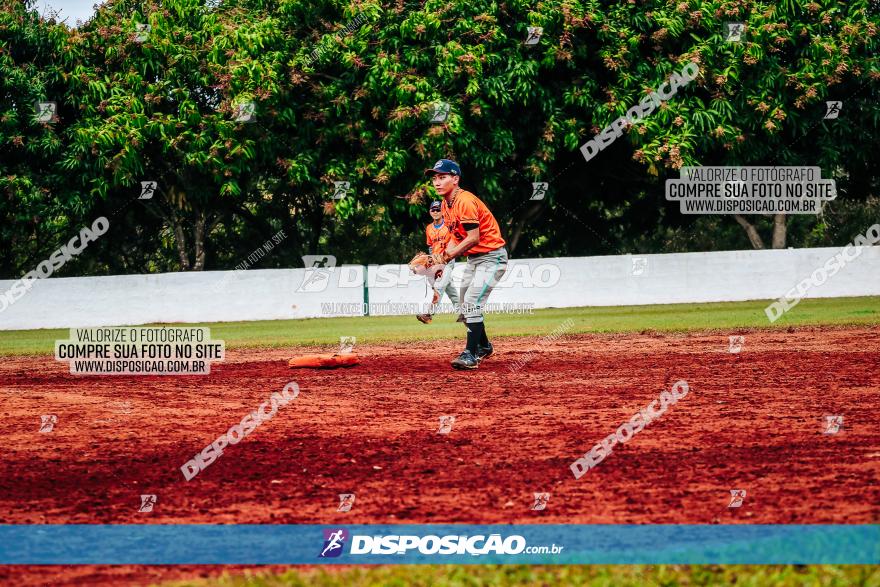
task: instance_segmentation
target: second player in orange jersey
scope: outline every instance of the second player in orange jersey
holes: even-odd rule
[[[451,232],[445,222],[441,210],[441,201],[434,201],[428,209],[433,221],[426,226],[426,242],[429,254],[443,254],[449,244],[455,244]],[[459,291],[452,283],[452,272],[454,268],[454,261],[450,261],[443,269],[439,276],[433,276],[427,280],[432,284],[433,290],[432,305],[439,303],[445,291],[454,306],[459,306]],[[416,316],[418,320],[426,324],[431,322],[433,315],[433,307],[432,312],[420,314]]]

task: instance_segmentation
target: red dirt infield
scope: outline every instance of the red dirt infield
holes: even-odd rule
[[[496,353],[475,372],[454,372],[449,365],[461,342],[357,345],[361,365],[337,370],[290,370],[286,360],[297,353],[327,351],[320,348],[229,350],[208,376],[75,376],[50,356],[0,359],[2,457],[0,461],[0,524],[97,523],[639,523],[877,523],[880,513],[880,328],[858,327],[658,334],[565,336],[545,346],[538,337],[495,339]],[[203,574],[196,568],[93,567],[25,569],[6,566],[0,576],[23,584],[142,583]],[[658,419],[577,481],[568,465],[680,379],[687,380],[690,392]],[[291,381],[298,383],[300,395],[188,482],[179,467]],[[824,434],[826,414],[845,417],[839,433]],[[551,493],[546,510],[531,511],[535,491]],[[351,512],[337,512],[341,492],[357,495]],[[141,493],[158,496],[153,512],[139,512]],[[741,508],[729,508],[731,488],[748,491]],[[728,352],[728,335],[745,335],[741,353]],[[40,433],[41,414],[58,416],[52,432]],[[455,415],[451,433],[437,434],[442,415]]]

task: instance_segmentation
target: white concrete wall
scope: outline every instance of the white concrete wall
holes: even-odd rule
[[[36,280],[30,290],[0,313],[0,330],[142,324],[155,323],[292,319],[321,316],[321,302],[326,299],[361,304],[363,300],[363,268],[359,266],[334,268],[336,277],[347,272],[351,280],[342,280],[342,288],[329,270],[283,269],[239,271],[172,273],[163,274],[97,277],[53,278]],[[297,292],[310,272],[319,278],[305,285],[306,292]],[[0,281],[0,294],[8,290],[13,281]],[[322,286],[326,288],[322,294],[307,293]]]
[[[31,289],[0,313],[0,330],[141,324],[163,322],[191,322],[265,320],[362,314],[364,267],[344,266],[331,269],[285,269],[98,277],[54,278],[35,281]],[[489,303],[534,304],[534,308],[653,304],[774,299],[786,293],[841,250],[837,248],[776,250],[513,260],[506,275],[489,299]],[[806,297],[831,297],[880,295],[880,246],[863,247],[861,255],[817,288],[810,289]],[[415,304],[428,299],[424,279],[411,275],[405,265],[369,266],[367,276],[370,304],[393,302]],[[11,288],[13,280],[1,280],[0,295]],[[327,302],[346,304],[341,308],[322,307]],[[465,267],[459,262],[456,277]]]
[[[837,248],[818,248],[752,251],[733,251],[652,255],[628,255],[584,258],[566,258],[513,261],[509,273],[517,263],[527,263],[533,267],[551,261],[558,265],[561,273],[559,285],[547,288],[537,287],[526,289],[520,286],[504,287],[504,279],[490,300],[497,303],[523,301],[523,294],[539,308],[548,307],[630,305],[775,299],[785,294],[841,250]],[[861,255],[818,288],[812,288],[805,297],[834,297],[880,295],[880,246],[862,248]],[[640,260],[647,261],[643,269],[639,269]]]

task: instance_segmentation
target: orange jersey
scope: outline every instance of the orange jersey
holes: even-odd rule
[[[505,240],[502,238],[499,225],[491,212],[482,201],[469,191],[461,190],[456,196],[451,208],[448,206],[445,197],[442,203],[441,211],[453,239],[460,243],[468,234],[462,224],[477,224],[479,228],[479,242],[463,254],[473,254],[489,252],[505,246]]]
[[[439,227],[432,223],[428,224],[426,228],[426,238],[429,249],[432,253],[439,253],[444,251],[451,238],[451,234],[444,220]]]

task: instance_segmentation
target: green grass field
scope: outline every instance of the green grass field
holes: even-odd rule
[[[880,566],[837,566],[819,565],[803,567],[785,566],[617,566],[610,565],[582,566],[445,566],[431,566],[376,567],[333,569],[294,569],[282,574],[260,573],[164,584],[165,587],[305,587],[430,586],[449,587],[515,585],[580,585],[598,587],[653,587],[738,585],[754,587],[847,586],[880,587]]]
[[[867,325],[880,323],[880,297],[805,299],[771,326],[764,312],[767,301],[639,306],[593,307],[535,310],[533,314],[496,314],[487,316],[487,328],[491,336],[546,335],[570,318],[574,324],[565,333],[664,331],[683,331],[740,328],[761,328],[815,325]],[[341,335],[356,337],[359,345],[375,342],[448,339],[462,336],[462,327],[451,314],[437,316],[431,325],[423,325],[410,316],[368,317],[209,323],[193,325],[211,327],[212,338],[225,341],[227,349],[247,347],[282,347],[302,345],[337,345]],[[66,339],[69,333],[65,328],[21,331],[0,331],[0,356],[16,355],[53,354],[55,339]]]

